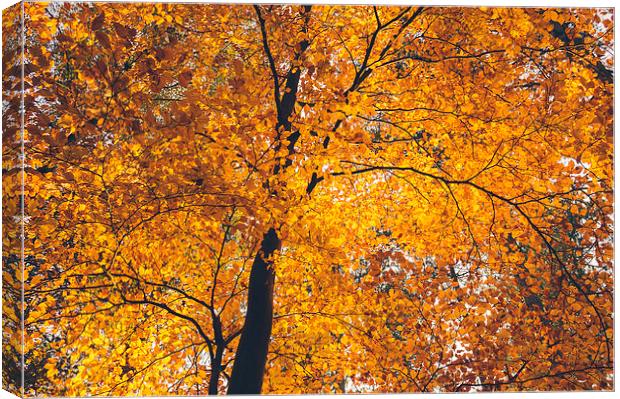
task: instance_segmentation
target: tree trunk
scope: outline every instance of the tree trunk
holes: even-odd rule
[[[223,353],[224,348],[221,346],[217,346],[215,355],[212,361],[211,369],[211,373],[209,381],[208,392],[209,395],[217,395],[218,391],[219,377],[221,373],[221,368]]]
[[[255,257],[251,271],[248,294],[248,306],[243,331],[238,346],[228,389],[228,394],[257,394],[261,391],[268,351],[268,347],[271,333],[273,314],[273,293],[275,276],[270,258],[276,250],[280,249],[281,242],[275,230],[271,228],[263,237],[260,250]]]

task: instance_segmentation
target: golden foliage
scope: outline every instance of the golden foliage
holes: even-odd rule
[[[419,8],[330,6],[229,6],[180,4],[26,3],[26,166],[25,311],[27,394],[62,396],[199,394],[225,392],[245,316],[249,271],[264,234],[273,226],[283,243],[272,259],[275,272],[274,319],[263,392],[276,393],[611,389],[613,366],[613,268],[612,14],[606,9]],[[12,261],[17,237],[5,236],[5,285],[17,286],[21,278]],[[16,214],[15,196],[5,192],[5,214]],[[9,306],[2,311],[6,320],[19,318]]]

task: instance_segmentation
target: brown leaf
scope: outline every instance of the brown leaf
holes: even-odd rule
[[[98,31],[95,33],[95,37],[100,44],[105,48],[107,49],[111,49],[111,45],[107,34],[102,31]]]
[[[193,73],[190,71],[185,71],[179,75],[178,80],[181,86],[186,87],[191,83]]]
[[[95,18],[94,18],[91,24],[91,29],[95,31],[97,31],[102,28],[104,22],[104,18],[105,18],[103,13],[101,13]]]
[[[115,22],[116,23],[113,23],[114,28],[118,35],[122,38],[130,41],[133,40],[136,34],[137,33],[135,29],[131,28],[125,26]]]

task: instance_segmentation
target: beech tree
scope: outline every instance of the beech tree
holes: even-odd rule
[[[4,12],[4,68],[3,207],[4,385],[36,396],[128,395],[516,390],[602,390],[613,389],[613,10],[601,9],[501,8],[77,3],[28,3]],[[22,123],[18,113],[23,88],[25,166],[20,168]],[[24,342],[22,364],[20,322],[23,316]],[[21,284],[24,288],[24,313],[19,305]],[[25,229],[23,254],[18,229]]]

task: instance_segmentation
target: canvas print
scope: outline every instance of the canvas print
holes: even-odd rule
[[[19,3],[3,11],[3,202],[2,383],[4,389],[24,397],[189,395],[614,390],[613,169],[614,11],[610,8],[530,8],[277,4],[205,4],[53,1]]]

